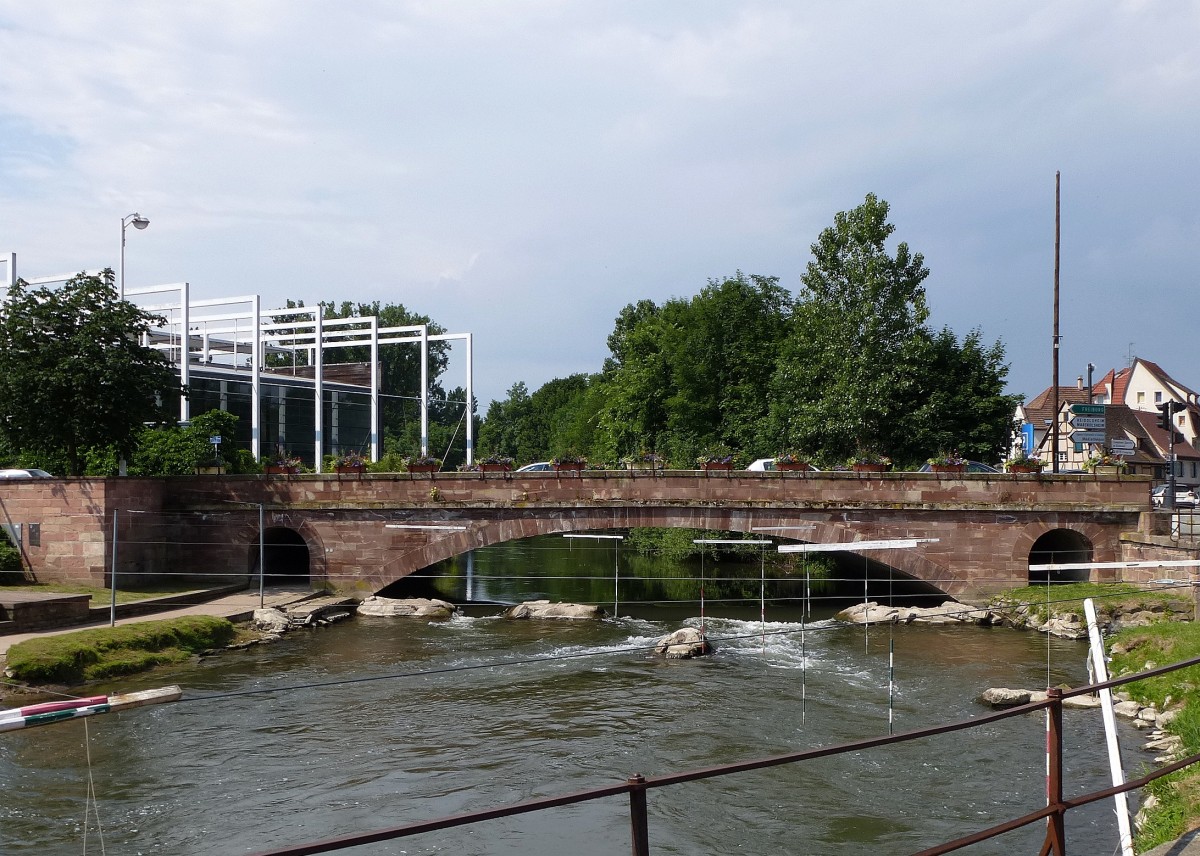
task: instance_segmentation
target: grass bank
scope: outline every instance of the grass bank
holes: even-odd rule
[[[1113,635],[1106,643],[1111,653],[1110,670],[1113,676],[1130,674],[1153,667],[1200,656],[1200,627],[1191,622],[1164,622],[1144,627],[1125,629]],[[1146,814],[1146,822],[1137,833],[1135,841],[1139,853],[1174,839],[1200,826],[1200,770],[1193,766],[1152,782],[1145,790],[1154,797],[1153,806]],[[1161,676],[1128,684],[1123,688],[1135,701],[1178,713],[1165,729],[1181,738],[1183,755],[1200,754],[1200,667],[1190,667]]]
[[[1180,613],[1190,613],[1192,601],[1190,589],[1164,589],[1149,591],[1134,584],[1056,583],[1049,586],[1042,585],[1030,586],[1009,590],[992,599],[991,606],[1002,610],[1020,606],[1028,607],[1029,619],[1039,624],[1045,623],[1052,615],[1071,614],[1082,620],[1084,616],[1083,600],[1090,598],[1095,602],[1098,613],[1119,611],[1126,613],[1160,608],[1164,605],[1175,605]]]
[[[158,665],[182,662],[203,651],[226,646],[235,639],[235,626],[227,619],[209,616],[187,616],[173,619],[141,622],[115,627],[90,629],[27,640],[10,647],[6,659],[6,668],[16,680],[33,684],[58,684],[75,685],[88,681],[139,672]]]
[[[1113,616],[1132,617],[1139,615],[1150,624],[1123,628],[1104,639],[1110,656],[1110,675],[1117,677],[1200,656],[1200,626],[1191,620],[1193,609],[1191,588],[1147,591],[1133,584],[1074,583],[1030,586],[1008,591],[994,599],[991,605],[999,610],[1017,612],[1025,617],[1024,627],[1044,625],[1049,619],[1067,615],[1084,622],[1083,600],[1092,598],[1102,625]],[[1150,806],[1144,813],[1145,821],[1135,834],[1135,850],[1140,853],[1177,838],[1200,825],[1200,769],[1188,768],[1149,784],[1143,795],[1143,807],[1151,795]],[[1174,712],[1175,717],[1165,729],[1181,738],[1183,755],[1200,753],[1200,666],[1123,686],[1120,690],[1139,703]],[[1131,777],[1142,772],[1130,770]]]

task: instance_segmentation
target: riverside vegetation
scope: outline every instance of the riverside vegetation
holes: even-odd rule
[[[1200,627],[1192,620],[1194,608],[1190,589],[1147,591],[1130,584],[1078,584],[1036,585],[1009,591],[992,600],[990,607],[1007,615],[1012,625],[1086,639],[1083,599],[1093,598],[1099,625],[1107,630],[1106,647],[1110,656],[1110,673],[1113,678],[1200,656]],[[1200,769],[1193,766],[1156,780],[1145,788],[1135,841],[1139,853],[1200,827]],[[1180,738],[1179,758],[1200,752],[1200,666],[1125,685],[1117,695],[1171,714],[1163,730]]]
[[[230,645],[238,634],[235,626],[227,619],[208,616],[187,616],[173,619],[141,622],[116,627],[91,629],[30,639],[12,646],[7,652],[5,672],[15,680],[32,684],[61,684],[71,686],[90,681],[144,671],[155,666],[182,662],[205,651]]]

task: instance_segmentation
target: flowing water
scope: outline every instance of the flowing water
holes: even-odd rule
[[[1085,645],[1000,628],[854,627],[838,624],[825,606],[804,617],[795,601],[766,601],[737,604],[716,597],[703,616],[718,655],[694,661],[662,661],[644,649],[668,631],[701,621],[697,602],[655,606],[661,590],[623,581],[620,617],[599,622],[509,622],[482,604],[447,622],[360,617],[319,630],[291,633],[285,640],[122,681],[112,690],[182,684],[184,701],[0,735],[0,854],[101,853],[95,818],[102,824],[104,852],[116,854],[239,854],[621,782],[633,773],[664,774],[887,734],[889,652],[894,651],[894,729],[901,731],[981,715],[975,697],[986,687],[1085,683]],[[1044,804],[1044,719],[1028,716],[941,738],[649,791],[650,843],[653,854],[887,854],[911,852],[1033,810]],[[345,851],[378,854],[628,854],[628,801],[623,796]],[[599,601],[613,594],[615,571],[633,573],[611,547],[562,549],[543,539],[477,556],[468,581],[459,562],[448,588],[496,601],[558,594],[573,587]],[[1068,796],[1108,784],[1099,712],[1066,711]],[[1117,849],[1111,801],[1067,814],[1070,852],[1111,853]],[[1039,825],[963,851],[974,854],[1036,853],[1045,828]],[[1149,762],[1129,729],[1123,732],[1127,769]],[[98,802],[84,825],[89,774]],[[570,571],[593,579],[570,583]]]

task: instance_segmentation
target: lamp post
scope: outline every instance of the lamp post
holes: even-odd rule
[[[124,301],[125,293],[125,255],[126,229],[128,225],[132,225],[139,230],[147,229],[150,221],[135,211],[121,219],[121,243],[119,277],[119,298]]]

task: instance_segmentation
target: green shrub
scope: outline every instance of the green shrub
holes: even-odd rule
[[[16,679],[24,682],[72,684],[145,670],[155,665],[183,661],[192,655],[209,649],[226,645],[234,639],[234,625],[226,619],[208,616],[189,616],[170,620],[141,622],[118,627],[93,629],[37,638],[13,645],[7,653],[7,667]]]
[[[19,551],[8,539],[4,533],[0,531],[0,584],[10,584],[24,582],[23,568]]]

